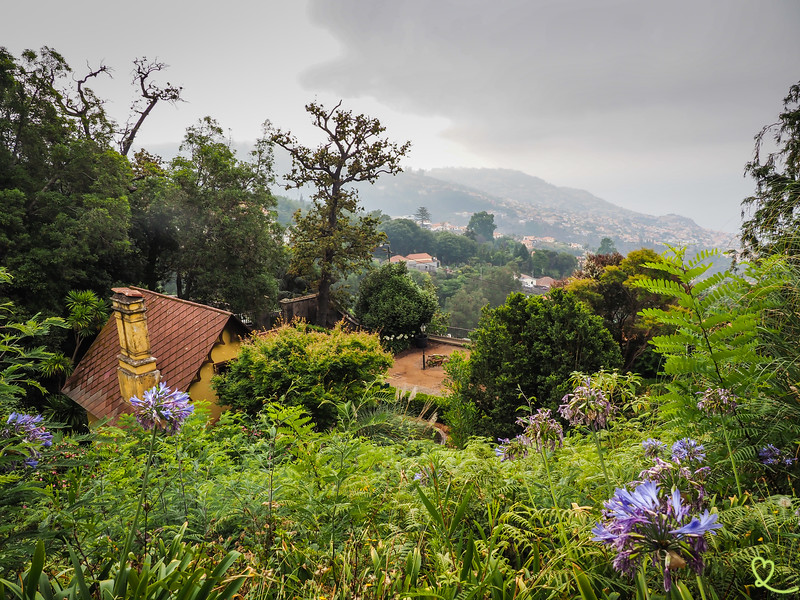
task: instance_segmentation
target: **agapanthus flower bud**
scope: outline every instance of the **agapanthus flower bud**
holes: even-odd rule
[[[186,418],[193,412],[194,408],[190,401],[188,394],[177,390],[172,391],[162,381],[160,384],[144,392],[142,400],[135,396],[130,399],[137,420],[142,427],[147,430],[155,428],[162,429],[175,434],[180,428]]]
[[[610,415],[614,412],[614,408],[602,390],[591,386],[591,378],[587,378],[584,384],[575,388],[572,393],[566,394],[562,399],[563,404],[559,408],[559,414],[573,426],[584,425],[595,431],[605,428]]]
[[[737,407],[736,397],[730,390],[723,388],[708,388],[703,392],[698,392],[700,399],[697,404],[698,409],[702,410],[710,414],[729,414],[734,412]]]

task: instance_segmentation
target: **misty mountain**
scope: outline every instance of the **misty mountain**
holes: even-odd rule
[[[446,222],[456,225],[466,225],[473,213],[483,211],[494,214],[498,232],[518,236],[529,235],[596,248],[603,237],[610,237],[622,253],[645,246],[663,250],[664,244],[688,246],[692,249],[707,248],[727,249],[736,246],[737,239],[732,234],[704,229],[689,218],[673,214],[654,216],[619,207],[584,190],[555,186],[539,178],[515,170],[498,169],[438,168],[426,171],[410,169],[394,177],[383,176],[373,185],[361,184],[358,188],[362,206],[368,211],[379,210],[392,217],[410,217],[421,206],[428,208],[434,222]],[[281,177],[290,170],[291,162],[287,154],[276,148],[274,169],[277,177],[274,193],[296,199],[302,196],[308,199],[313,193],[312,189],[285,191]],[[163,144],[150,149],[167,160],[178,154],[177,144]],[[240,159],[245,159],[252,146],[234,142],[233,147]]]
[[[559,241],[578,243],[595,248],[603,237],[611,237],[620,251],[627,251],[644,246],[661,247],[665,244],[707,248],[712,247],[726,249],[736,243],[732,234],[704,229],[688,218],[673,214],[653,216],[622,208],[582,190],[555,186],[541,179],[518,171],[503,169],[446,168],[423,171],[410,170],[393,177],[383,177],[373,186],[359,186],[359,195],[366,210],[380,210],[394,217],[413,215],[420,206],[428,208],[434,221],[465,225],[474,212],[486,211],[494,214],[499,232],[514,235],[529,235],[554,238]]]

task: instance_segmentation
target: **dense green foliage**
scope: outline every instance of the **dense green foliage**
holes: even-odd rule
[[[382,349],[377,335],[349,332],[338,326],[331,330],[319,330],[301,322],[283,326],[269,332],[255,335],[243,345],[237,358],[230,363],[228,371],[215,379],[214,385],[221,404],[255,415],[267,402],[280,401],[302,405],[311,415],[318,426],[325,428],[335,422],[336,405],[348,399],[355,400],[364,392],[366,386],[382,375],[392,363],[392,357]]]
[[[23,409],[23,401],[32,387],[44,392],[40,383],[41,379],[54,373],[60,363],[58,355],[48,350],[41,342],[53,328],[66,328],[67,324],[63,319],[56,317],[41,319],[36,316],[21,323],[13,317],[14,307],[11,302],[0,303],[0,421],[4,420],[9,414]],[[0,284],[7,285],[12,281],[12,277],[4,267],[0,267]]]
[[[650,267],[647,263],[658,263],[663,259],[650,249],[642,249],[629,253],[624,259],[620,254],[590,255],[583,270],[575,273],[565,287],[591,308],[594,313],[602,317],[604,324],[620,347],[622,353],[624,370],[635,370],[649,376],[656,375],[648,360],[653,353],[649,341],[664,329],[640,312],[647,308],[667,308],[673,300],[672,296],[650,292],[637,285],[643,278],[672,279],[671,275]]]
[[[427,291],[415,283],[409,274],[405,262],[387,264],[367,275],[361,283],[354,309],[355,316],[361,324],[369,330],[379,333],[385,345],[395,351],[401,350],[408,346],[409,341],[420,335],[422,326],[430,323],[438,308],[437,300],[432,291]],[[393,343],[399,336],[403,336],[403,343]]]
[[[494,221],[494,215],[485,211],[481,211],[472,215],[467,226],[467,231],[466,235],[472,239],[480,243],[489,242],[493,241],[493,235],[496,228]]]
[[[249,161],[238,160],[219,124],[207,117],[197,125],[188,129],[181,149],[185,154],[172,160],[166,174],[166,181],[150,182],[152,187],[137,195],[137,207],[142,213],[140,233],[147,239],[160,238],[158,252],[147,255],[156,265],[147,264],[147,273],[162,271],[162,276],[148,282],[152,287],[164,283],[164,275],[175,277],[178,296],[202,303],[225,306],[234,312],[255,312],[275,306],[278,292],[276,277],[282,262],[281,232],[271,211],[276,204],[268,189],[273,176],[271,151],[264,140],[258,141]],[[171,217],[165,222],[162,217],[166,211]]]
[[[219,126],[209,118],[188,130],[182,149],[185,153],[164,167],[158,158],[140,151],[131,163],[126,155],[145,118],[159,101],[177,102],[180,90],[171,86],[160,89],[152,79],[164,65],[137,60],[134,80],[141,85],[141,102],[134,104],[132,120],[122,128],[106,115],[105,104],[87,85],[95,78],[108,72],[104,66],[83,78],[75,77],[66,61],[52,49],[44,48],[39,52],[25,51],[19,60],[0,48],[0,263],[16,276],[6,294],[26,316],[40,312],[58,316],[69,290],[91,290],[104,299],[113,285],[142,284],[152,289],[176,283],[179,296],[225,306],[237,311],[257,311],[277,302],[276,276],[282,268],[279,232],[269,211],[275,206],[266,186],[271,180],[271,155],[263,142],[258,144],[250,162],[236,159]]]
[[[481,421],[478,431],[493,437],[506,437],[513,432],[518,408],[525,403],[520,394],[532,399],[536,406],[555,407],[566,391],[565,385],[572,371],[593,372],[605,368],[612,369],[621,365],[619,349],[599,317],[593,315],[572,293],[556,289],[546,297],[511,294],[504,305],[485,311],[477,328],[471,335],[472,343],[470,370],[464,392],[480,411]]]

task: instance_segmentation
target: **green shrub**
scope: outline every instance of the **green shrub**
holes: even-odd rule
[[[283,326],[264,334],[257,334],[242,346],[238,358],[232,362],[227,373],[214,379],[214,386],[218,394],[220,403],[254,415],[268,402],[280,399],[287,405],[301,405],[312,415],[318,427],[327,427],[333,424],[335,412],[334,404],[359,397],[368,383],[381,376],[392,363],[391,355],[382,350],[377,335],[345,331],[340,325],[329,331],[315,330],[303,323]]]

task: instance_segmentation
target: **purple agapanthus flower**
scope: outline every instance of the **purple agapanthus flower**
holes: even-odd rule
[[[6,425],[0,432],[0,437],[7,438],[14,436],[18,436],[29,444],[36,445],[40,445],[46,448],[52,445],[53,435],[42,425],[44,418],[40,415],[31,415],[14,412],[10,414],[7,420]],[[34,468],[38,465],[39,452],[34,448],[28,448],[30,455],[22,462],[29,467]]]
[[[702,444],[690,438],[682,438],[674,443],[672,447],[672,460],[681,463],[702,462],[705,458],[705,450]]]
[[[771,443],[759,450],[758,455],[761,462],[766,465],[773,466],[790,466],[795,462],[794,458],[784,453]]]
[[[632,492],[618,488],[612,498],[605,503],[604,521],[597,524],[592,531],[594,540],[610,546],[617,552],[612,564],[617,571],[634,577],[642,558],[650,557],[655,567],[664,564],[664,587],[667,592],[671,589],[674,571],[687,566],[700,575],[704,567],[702,555],[708,548],[704,535],[722,527],[717,521],[717,515],[706,511],[698,516],[693,516],[689,505],[685,504],[680,491],[676,488],[669,494],[662,494],[657,482],[649,481],[637,486]]]
[[[156,386],[144,392],[142,400],[135,396],[130,399],[137,420],[144,429],[149,430],[156,428],[165,430],[171,433],[176,433],[180,428],[187,417],[194,411],[194,406],[190,402],[188,394],[177,390],[171,391],[163,381]]]
[[[7,438],[14,434],[24,437],[27,442],[40,444],[45,447],[50,447],[52,444],[52,433],[48,432],[44,426],[39,424],[45,420],[41,415],[30,415],[18,413],[11,413],[7,420],[6,426],[2,432],[2,436]]]
[[[572,392],[565,395],[562,399],[563,404],[559,407],[558,413],[573,426],[586,426],[595,431],[605,428],[610,416],[614,411],[614,407],[601,389],[592,387],[591,378],[586,378],[583,384],[575,388]]]
[[[649,458],[658,458],[666,451],[667,447],[665,443],[659,440],[652,438],[642,441],[642,447],[643,447],[645,456]]]
[[[643,445],[646,455],[652,455],[653,462],[652,466],[640,472],[639,477],[640,482],[653,481],[669,489],[676,488],[684,490],[684,498],[695,510],[699,510],[703,505],[706,494],[704,484],[709,468],[705,466],[699,466],[704,456],[702,446],[687,437],[674,444],[671,460],[666,460],[657,455],[666,449],[666,444],[654,439],[644,440]]]
[[[539,408],[536,414],[518,418],[516,423],[524,427],[524,431],[522,435],[526,438],[527,444],[536,448],[537,452],[541,452],[545,449],[549,449],[553,451],[558,447],[563,447],[563,430],[561,426],[553,417],[550,409]]]
[[[532,444],[530,439],[524,434],[521,434],[512,439],[506,438],[498,438],[499,445],[495,449],[495,453],[501,460],[501,462],[514,460],[527,457],[529,449]]]
[[[710,414],[729,414],[735,412],[737,406],[736,397],[730,390],[723,388],[708,388],[703,392],[698,392],[700,399],[697,404],[698,409],[702,410]]]

